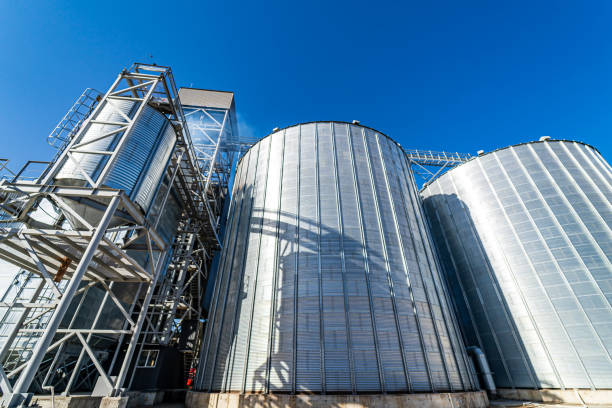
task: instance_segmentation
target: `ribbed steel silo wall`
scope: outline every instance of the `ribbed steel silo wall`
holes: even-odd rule
[[[400,147],[387,137],[369,128],[343,123],[320,122],[299,125],[275,132],[254,145],[242,158],[237,169],[223,250],[209,318],[196,388],[213,392],[246,391],[338,393],[470,390],[473,385],[464,348],[434,256],[409,166]]]
[[[499,387],[540,388],[612,388],[612,229],[612,170],[595,149],[582,143],[565,141],[542,141],[513,146],[484,155],[451,170],[423,189],[422,194],[434,237],[460,314],[467,343],[480,346],[486,353]]]

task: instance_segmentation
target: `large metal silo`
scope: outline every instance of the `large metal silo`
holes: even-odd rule
[[[555,140],[543,140],[513,146],[482,155],[449,171],[422,190],[424,205],[461,320],[468,345],[480,346],[486,353],[498,386],[504,388],[571,388],[612,389],[612,172],[609,165],[593,147],[578,142]]]
[[[339,122],[317,122],[297,125],[272,133],[253,146],[242,158],[237,169],[223,250],[210,315],[210,321],[200,359],[196,389],[212,392],[326,393],[330,394],[435,392],[473,390],[474,386],[464,347],[433,252],[409,165],[400,146],[383,134],[367,127]]]

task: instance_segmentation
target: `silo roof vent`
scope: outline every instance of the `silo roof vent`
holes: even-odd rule
[[[546,141],[551,139],[551,137],[549,136],[541,136],[539,140],[540,141]]]
[[[484,155],[484,150],[478,150],[477,152],[478,156],[480,156]]]
[[[280,128],[277,127],[273,128],[273,132],[277,132],[279,129]]]
[[[352,124],[359,125],[360,123],[360,121],[356,120],[354,120],[353,119]]]

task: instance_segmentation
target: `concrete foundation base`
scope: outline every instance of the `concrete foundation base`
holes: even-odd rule
[[[160,404],[164,402],[177,402],[182,403],[185,398],[185,390],[167,390],[165,391],[132,391],[128,392],[122,397],[101,397],[81,395],[71,396],[67,396],[55,395],[54,400],[55,408],[125,408],[152,407]],[[52,408],[51,395],[36,395],[31,398],[30,406],[44,408]]]
[[[364,408],[368,407],[385,408],[485,408],[489,406],[488,398],[485,392],[470,392],[423,394],[360,395],[302,395],[214,393],[193,392],[189,391],[186,397],[185,404],[186,408],[240,408],[244,407],[255,408],[304,408],[308,407],[327,408]]]
[[[501,388],[497,390],[498,396],[505,399],[524,400],[539,402],[561,403],[585,405],[607,405],[612,404],[612,390],[571,389],[562,390],[558,389],[542,389],[538,390],[530,389],[505,389]]]
[[[164,391],[130,391],[126,393],[127,398],[128,396],[127,408],[146,407],[151,407],[159,404],[163,401],[164,395]]]
[[[128,397],[103,397],[81,396],[54,396],[53,406],[56,408],[127,408]],[[33,407],[48,408],[52,408],[52,400],[50,395],[39,396],[35,395],[32,398],[29,406]]]

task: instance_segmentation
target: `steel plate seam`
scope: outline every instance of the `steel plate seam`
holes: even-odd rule
[[[341,259],[343,294],[345,313],[345,328],[347,337],[347,341],[352,392],[355,395],[356,391],[354,353],[352,342],[351,340],[349,306],[346,281],[346,266],[345,259],[344,236],[344,219],[342,211],[342,197],[339,185],[338,164],[336,141],[336,124],[330,124],[332,127],[332,141],[333,159],[334,177],[336,193],[336,203],[338,214],[338,225],[340,236]],[[349,132],[348,125],[340,125],[344,126],[348,136]]]
[[[301,207],[300,202],[301,180],[301,125],[298,126],[297,151],[298,165],[296,179],[297,179],[296,198],[296,223],[295,221],[296,231],[295,239],[296,245],[296,249],[294,257],[294,287],[293,310],[293,341],[292,370],[293,374],[292,379],[292,393],[295,394],[297,387],[297,337],[298,323],[297,319],[298,307],[299,264],[300,231],[299,224],[300,226]]]
[[[227,302],[229,287],[229,278],[231,275],[231,270],[226,270],[226,265],[233,259],[233,255],[238,237],[236,231],[242,208],[243,200],[244,186],[241,180],[244,173],[243,168],[241,167],[237,169],[238,174],[235,178],[236,181],[233,187],[232,197],[238,196],[241,198],[232,200],[230,204],[229,215],[229,222],[230,228],[227,229],[223,247],[221,261],[218,267],[218,272],[215,284],[214,299],[214,304],[212,312],[208,314],[212,317],[212,321],[209,317],[207,324],[205,347],[204,359],[200,367],[199,374],[201,379],[198,385],[199,389],[204,389],[204,383],[210,349],[210,343],[212,340],[213,331],[218,325],[220,338],[223,328],[223,321],[225,306]],[[217,323],[217,309],[222,285],[226,275],[227,289],[223,301],[223,305],[221,313],[221,322]],[[215,374],[214,369],[210,369],[210,374],[211,380],[207,389],[210,393]],[[225,256],[231,247],[232,253],[231,257]],[[228,245],[228,241],[233,240],[232,244]],[[238,205],[238,213],[234,214]]]
[[[414,316],[426,369],[431,389],[434,393],[436,390],[436,385],[432,374],[431,365],[421,323],[421,317],[419,313],[415,296],[414,296],[412,273],[405,261],[406,257],[404,254],[403,261],[404,269],[408,283],[409,294],[413,309]],[[411,245],[416,257],[416,248],[413,241],[410,224],[410,219],[407,207],[408,207],[410,201],[408,197],[410,186],[408,185],[402,185],[400,192],[404,216],[408,223],[408,236],[411,242],[404,242],[404,239],[399,235],[402,253],[404,253],[404,249]],[[403,175],[403,179],[408,180],[411,176],[411,171],[402,160],[401,164],[401,168]]]
[[[503,305],[503,298],[501,288],[493,275],[492,266],[481,241],[478,237],[477,230],[471,217],[466,216],[466,220],[469,226],[470,233],[472,237],[477,244],[478,251],[481,257],[484,261],[485,268],[489,278],[493,285],[494,291],[499,303]],[[533,386],[537,387],[538,382],[532,369],[527,360],[524,347],[519,340],[519,336],[515,325],[506,308],[503,308],[504,316],[511,330],[513,338],[519,347],[521,358],[530,375]],[[456,192],[458,190],[453,179],[450,180]],[[493,157],[497,158],[497,153],[493,153]],[[460,204],[465,207],[465,202]],[[509,180],[507,173],[505,177]]]
[[[593,171],[599,175],[600,182],[607,186],[608,190],[612,190],[612,184],[610,184],[610,179],[611,175],[609,174],[603,175],[601,170],[606,171],[606,168],[601,169],[596,165],[592,162],[599,160],[594,157],[590,158],[584,153],[584,149],[581,149],[576,143],[572,143],[573,149],[584,158],[584,162],[589,164],[588,165]],[[599,187],[599,183],[593,179],[593,177],[589,176],[593,183],[596,185],[601,193],[601,188]],[[605,198],[608,203],[611,203],[610,199],[606,196]],[[595,154],[591,151],[590,154],[592,156]]]
[[[611,204],[601,190],[599,186],[585,170],[583,166],[577,161],[575,154],[569,151],[569,149],[565,143],[560,145],[564,152],[567,157],[574,163],[576,167],[582,174],[597,194],[602,200],[606,205],[609,211],[612,207]],[[590,205],[597,213],[604,224],[608,225],[603,218],[600,212],[595,208],[590,200],[586,200]],[[561,160],[558,153],[554,153],[559,163]],[[575,177],[571,176],[574,180],[575,184],[577,184]],[[547,145],[550,151],[552,149]],[[583,192],[583,188],[579,191]],[[584,198],[588,198],[583,194]],[[572,174],[568,172],[569,176]],[[590,161],[588,165],[591,165]]]
[[[208,350],[204,367],[210,374],[210,381],[208,387],[208,392],[212,391],[215,375],[216,377],[216,361],[221,337],[223,337],[225,325],[225,312],[228,300],[231,282],[231,277],[234,275],[232,266],[238,240],[239,236],[240,219],[245,203],[245,181],[248,171],[248,160],[247,166],[238,170],[240,171],[236,189],[234,193],[239,198],[235,200],[235,204],[232,213],[232,222],[228,230],[228,234],[225,240],[224,255],[222,261],[222,275],[218,275],[217,279],[220,283],[217,297],[219,297],[223,283],[222,278],[225,278],[225,293],[222,300],[223,304],[219,315],[217,313],[218,299],[215,303],[215,312],[213,316],[214,320],[210,323],[209,338],[209,342],[213,341],[214,330],[218,327],[218,331],[215,348]],[[208,359],[211,352],[215,353],[211,368],[208,370]],[[220,387],[225,388],[225,376],[222,376]],[[231,249],[232,256],[228,258],[227,254]],[[203,382],[205,379],[205,373],[203,373]],[[230,244],[228,246],[228,240],[232,240]],[[234,211],[239,211],[235,215]],[[219,321],[217,321],[217,316],[219,316]]]
[[[441,343],[441,339],[436,320],[435,314],[433,310],[429,290],[429,286],[422,269],[420,256],[417,247],[417,242],[421,243],[424,247],[423,241],[418,241],[415,237],[415,233],[410,227],[409,231],[412,245],[415,251],[415,255],[417,260],[417,270],[423,285],[427,306],[432,323],[437,345],[438,351],[441,357],[444,373],[450,390],[452,391],[453,389],[446,360],[445,352]],[[408,188],[409,201],[412,205],[406,207],[411,209],[418,229],[419,217],[414,207],[419,204],[414,201],[414,196],[410,188]],[[432,284],[434,283],[432,275]]]
[[[403,337],[399,325],[399,320],[393,282],[390,270],[389,259],[386,240],[384,234],[384,227],[382,224],[379,199],[375,186],[375,182],[372,168],[371,157],[369,146],[364,138],[365,155],[367,159],[368,169],[370,177],[370,183],[374,200],[374,204],[380,239],[383,250],[383,254],[388,288],[392,306],[392,311],[398,338],[399,351],[404,369],[404,376],[408,390],[412,390],[412,386],[406,361]],[[382,173],[386,183],[385,185],[390,202],[389,202],[391,211],[395,226],[397,229],[397,223],[392,202],[393,199],[390,194],[386,170],[382,153],[381,154],[378,138],[378,133],[374,133],[375,141],[380,159],[380,163],[382,168]]]
[[[449,259],[451,262],[453,271],[462,294],[463,299],[470,317],[470,323],[472,324],[472,328],[477,339],[479,347],[484,350],[483,343],[480,334],[475,325],[474,313],[470,305],[463,282],[458,273],[459,267],[458,269],[457,263],[451,251],[451,247],[446,235],[441,229],[440,235],[444,241],[446,250],[449,254]],[[437,208],[432,208],[433,214],[438,225],[442,225],[442,223],[439,212]],[[457,308],[456,314],[461,313],[455,303],[454,299],[451,295],[451,299]]]
[[[265,207],[267,192],[267,187],[269,172],[269,155],[272,145],[272,138],[268,142],[268,150],[267,163],[265,166],[265,180],[263,184],[262,211],[262,215],[259,227],[260,231],[258,235],[257,250],[257,260],[253,274],[254,276],[252,286],[250,305],[250,310],[246,341],[245,353],[242,377],[242,393],[246,392],[245,391],[247,376],[247,370],[249,362],[250,351],[250,347],[252,336],[253,317],[255,306],[255,296],[257,292],[257,285],[259,278],[259,271],[261,252],[261,245],[263,233],[263,227],[265,216]],[[261,159],[261,147],[258,152],[258,167]],[[254,197],[254,201],[256,196],[260,194],[260,192],[256,190]]]
[[[465,346],[465,340],[460,330],[460,326],[456,316],[459,312],[459,309],[454,299],[450,294],[446,286],[449,285],[448,280],[443,278],[446,284],[442,286],[443,294],[449,299],[450,303],[449,307],[450,311],[449,315],[452,323],[454,336],[456,336],[460,343],[458,344]],[[476,384],[478,383],[476,378],[474,378],[470,365],[466,351],[461,349],[461,354],[467,378],[468,377],[470,385],[470,389],[477,389]],[[473,313],[468,304],[462,283],[459,280],[460,289],[468,310],[472,325],[473,323]],[[434,239],[430,236],[430,244],[434,249],[436,254],[438,254],[440,250]],[[441,263],[437,255],[434,257],[438,271],[442,272],[443,271]],[[427,223],[427,229],[432,232],[432,228],[428,215],[425,219]],[[481,350],[482,348],[480,336],[477,332],[477,337]],[[435,215],[439,221],[439,215],[436,210]],[[451,258],[452,262],[454,266],[454,259]],[[446,239],[447,238],[443,237],[447,246]]]
[[[272,362],[274,334],[274,324],[276,313],[277,290],[279,270],[280,246],[281,242],[280,237],[280,225],[281,221],[283,182],[286,135],[286,131],[282,130],[282,141],[280,159],[280,169],[278,199],[278,207],[276,217],[276,226],[275,237],[276,241],[275,246],[275,252],[273,270],[272,295],[271,293],[270,317],[267,352],[266,383],[265,388],[265,392],[268,393],[270,389],[270,374]]]
[[[477,281],[474,275],[472,262],[473,262],[464,246],[462,241],[459,239],[459,246],[467,262],[467,269],[484,314],[488,326],[497,348],[498,352],[502,358],[501,362],[504,367],[506,374],[512,385],[512,388],[515,388],[515,382],[508,368],[504,354],[501,348],[499,340],[491,322],[484,299],[480,290],[477,285]],[[450,211],[451,206],[449,205],[447,197],[445,195],[443,199],[449,211],[449,218],[451,221],[455,231],[459,230],[457,223],[454,216]],[[453,186],[453,189],[457,195],[456,187],[451,177],[450,179]]]
[[[380,385],[382,392],[386,392],[382,365],[380,356],[379,347],[378,334],[372,301],[372,294],[369,273],[369,268],[363,223],[363,217],[362,206],[360,196],[360,189],[357,175],[355,167],[356,160],[355,162],[354,144],[352,126],[351,126],[348,133],[349,149],[351,156],[351,165],[356,195],[360,234],[361,238],[362,252],[368,296],[369,307],[374,340],[375,351],[377,358],[377,363]],[[360,129],[361,137],[363,141],[363,129]]]
[[[406,257],[399,228],[399,222],[396,208],[398,197],[393,197],[391,186],[389,180],[389,174],[395,174],[395,181],[398,183],[397,188],[401,191],[400,185],[404,180],[400,179],[399,174],[389,170],[386,161],[390,160],[393,168],[397,170],[398,166],[395,160],[397,151],[392,151],[387,144],[388,156],[382,152],[380,144],[380,135],[376,132],[376,139],[378,150],[381,160],[381,165],[383,169],[383,173],[389,201],[391,213],[394,223],[394,229],[400,255],[402,260],[402,264],[404,271],[404,275],[408,283],[407,272]],[[407,361],[405,346],[405,342],[401,329],[397,304],[394,310],[403,361],[405,369],[408,388],[410,392],[414,392],[412,381],[410,374],[410,368]],[[386,137],[383,143],[391,143]],[[395,293],[393,296],[394,303],[396,303]],[[393,282],[391,274],[389,272],[389,278]],[[414,307],[413,299],[412,303]],[[419,338],[421,337],[419,333]]]
[[[433,263],[437,278],[438,287],[442,294],[438,293],[438,297],[446,310],[446,314],[442,312],[455,362],[459,373],[462,389],[472,388],[474,383],[467,361],[467,355],[462,338],[458,331],[458,325],[455,314],[455,308],[449,304],[451,299],[446,287],[446,283],[440,275],[442,272],[437,253],[437,249],[431,235],[429,222],[426,216],[421,198],[415,193],[418,202],[420,206],[419,214],[424,221],[422,233],[426,238],[426,241],[429,245],[428,252]],[[463,374],[461,368],[457,359],[457,352],[461,357],[461,361],[463,368]],[[418,191],[414,184],[415,192]],[[448,330],[450,325],[452,331]],[[467,387],[465,381],[467,376]],[[430,269],[432,264],[429,261]]]
[[[600,292],[601,290],[591,274],[587,266],[572,244],[565,230],[561,226],[557,217],[552,211],[542,196],[533,179],[525,169],[521,161],[517,159],[519,165],[544,204],[565,240],[574,255],[584,267],[591,281]],[[602,342],[600,337],[592,322],[591,318],[588,313],[584,310],[583,306],[567,278],[564,272],[551,252],[549,247],[546,246],[547,251],[550,255],[558,269],[560,275],[569,289],[582,312],[586,317],[590,327],[596,339],[606,354],[610,362],[612,362],[610,353]],[[549,171],[543,164],[540,158],[533,149],[529,146],[531,153],[538,162],[557,192],[560,193],[557,181],[551,176]],[[583,360],[575,347],[576,355],[583,366],[587,377],[593,390],[596,388],[589,372],[584,365]],[[565,203],[574,216],[576,220],[582,220],[567,199],[564,194],[558,194]],[[544,240],[538,228],[535,228],[540,239]],[[588,229],[584,228],[586,235],[590,235]],[[610,309],[610,304],[604,295],[604,298]],[[607,261],[607,257],[603,256],[604,262]],[[559,161],[559,167],[564,168]],[[553,157],[558,158],[552,153]],[[576,190],[580,191],[579,186]],[[550,149],[548,145],[546,147]]]
[[[531,323],[538,337],[544,346],[544,350],[550,365],[562,389],[565,389],[564,382],[555,364],[554,363],[549,350],[543,342],[543,337],[541,332],[529,307],[522,289],[520,286],[515,272],[508,261],[506,255],[504,254],[503,258],[518,291],[522,302],[528,314]],[[481,163],[478,163],[482,174],[498,204],[501,211],[504,215],[505,219],[509,221],[506,211],[504,211],[501,201],[497,193],[493,187],[490,179],[482,167]],[[533,264],[529,258],[523,245],[520,245],[521,250],[527,260],[536,280],[540,281]],[[517,242],[520,242],[516,229],[509,223],[512,232]],[[534,388],[540,387],[541,383],[537,375],[533,374],[537,381],[534,384]],[[555,308],[547,293],[545,292],[547,299],[553,309]],[[561,320],[557,314],[557,316],[556,316],[562,326]],[[496,235],[495,241],[499,243]]]
[[[495,153],[493,156],[508,182],[526,215],[531,225],[535,227],[534,229],[541,240],[543,239],[538,229],[536,224],[520,196],[520,195],[498,157]],[[575,347],[574,343],[569,335],[562,319],[559,316],[559,320],[563,329],[567,336],[569,344],[571,345],[578,360],[579,360],[591,387],[593,390],[594,385]],[[549,248],[546,246],[546,251],[552,260],[560,274],[563,275],[561,269]],[[545,291],[547,298],[551,302],[554,313],[558,313],[557,309],[545,289]],[[527,176],[526,178],[531,181],[531,185],[535,187],[531,178]],[[541,282],[540,277],[536,275],[536,281]],[[543,289],[547,286],[539,283]],[[521,243],[521,248],[525,250],[522,241]],[[522,167],[520,160],[517,160],[518,164]],[[569,283],[565,280],[565,284],[570,287]],[[524,174],[528,174],[524,169],[523,167]],[[511,147],[511,151],[515,150]],[[539,191],[536,187],[535,191]]]
[[[442,323],[447,336],[454,361],[461,385],[461,389],[466,389],[457,358],[457,354],[464,350],[456,351],[453,342],[453,338],[448,326],[448,320],[450,320],[445,312],[448,308],[448,305],[440,294],[439,290],[440,282],[436,280],[439,272],[436,268],[435,263],[433,266],[431,258],[435,257],[431,250],[432,248],[425,244],[431,242],[424,225],[422,222],[418,222],[419,241],[424,248],[425,257],[429,272],[431,276],[435,294],[437,298],[442,319]],[[413,207],[417,221],[425,220],[425,216],[422,211],[422,204],[417,193],[416,185],[413,184],[412,197],[414,205]],[[451,391],[455,390],[447,367],[447,376]],[[440,345],[440,351],[444,356],[446,355],[441,344]],[[414,177],[411,179],[414,184]],[[440,337],[438,337],[440,343]]]
[[[321,259],[321,209],[320,168],[319,135],[318,126],[315,124],[314,129],[315,135],[314,139],[315,147],[315,181],[316,211],[317,226],[318,230],[317,239],[317,265],[318,287],[319,327],[320,369],[321,390],[324,395],[326,392],[326,380],[325,357],[325,346],[324,335],[325,327],[324,322],[322,286]]]
[[[601,225],[611,234],[612,232],[607,222],[603,218],[599,211],[595,207],[585,194],[581,186],[577,184],[575,179],[565,167],[557,155],[547,142],[546,147],[552,157],[554,157],[558,165],[562,170],[566,176],[572,183],[576,190],[583,199],[587,206],[591,211],[590,213],[596,216],[601,221]],[[612,265],[600,246],[598,242],[593,236],[589,228],[582,228],[589,239],[593,247],[598,253],[608,268],[612,270]],[[582,219],[573,206],[568,203],[570,210],[576,218],[582,220]],[[607,299],[606,301],[609,310],[612,310],[610,303]],[[600,196],[605,200],[605,198],[600,191]],[[599,190],[596,185],[592,185],[595,189]],[[612,206],[608,203],[607,207],[610,209]],[[569,157],[573,160],[573,156],[570,153]],[[594,281],[592,275],[590,280]],[[555,180],[555,185],[559,185],[558,184]],[[563,196],[566,202],[568,200]],[[589,270],[584,264],[587,271]],[[581,165],[576,167],[581,168]]]
[[[253,188],[256,184],[258,169],[257,163],[259,151],[259,144],[256,149],[251,149],[248,164],[246,170],[244,190],[248,192],[249,194],[242,204],[242,209],[246,205],[248,216],[246,217],[248,226],[252,220],[254,196],[256,193]],[[230,348],[226,366],[226,372],[223,374],[224,392],[231,388],[230,381],[230,373],[233,373],[234,358],[236,349],[237,340],[236,325],[238,310],[238,305],[241,299],[241,295],[237,295],[233,311],[230,309],[232,319],[229,332],[230,338]],[[244,239],[244,245],[242,257],[242,262],[238,264],[238,268],[234,268],[234,257],[232,257],[230,265],[231,270],[238,269],[237,274],[238,278],[237,289],[238,293],[243,289],[246,264],[245,262],[249,241],[249,236],[245,232]],[[215,357],[212,369],[215,373],[218,348],[218,344],[215,350]],[[254,171],[253,176],[253,180],[250,185],[247,185],[251,170]],[[236,231],[238,241],[240,233],[240,221]],[[255,160],[254,169],[251,168],[251,160]],[[228,279],[228,298],[230,288]],[[220,342],[221,336],[216,341]],[[222,318],[225,320],[225,313]]]

